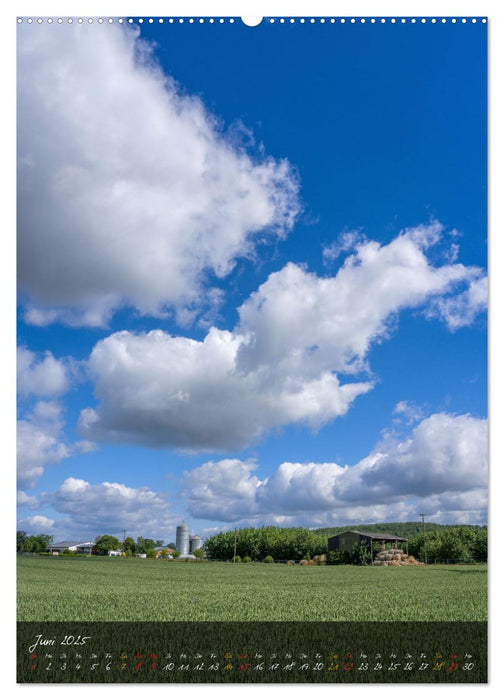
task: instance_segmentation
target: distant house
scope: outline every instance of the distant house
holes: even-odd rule
[[[49,546],[48,550],[54,554],[58,554],[63,552],[67,550],[80,554],[91,554],[92,549],[95,544],[94,542],[62,541],[53,544]]]
[[[159,558],[163,556],[163,552],[167,553],[168,558],[173,558],[173,553],[175,550],[168,547],[156,547],[155,550],[156,554],[156,558]]]

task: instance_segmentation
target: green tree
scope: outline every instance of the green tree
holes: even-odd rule
[[[138,536],[136,544],[136,553],[147,553],[147,551],[151,549],[155,549],[156,545],[155,541],[151,539]]]
[[[34,535],[29,537],[30,545],[30,551],[40,553],[47,551],[50,545],[52,539],[50,535],[42,534]]]
[[[204,553],[202,549],[196,549],[194,552],[194,556],[197,558],[202,558],[204,557]]]
[[[25,552],[30,551],[29,546],[29,539],[25,531],[17,531],[17,552]]]
[[[96,542],[94,547],[99,555],[107,555],[110,551],[114,550],[118,550],[122,547],[119,541],[116,537],[109,535],[102,535]]]
[[[132,555],[136,553],[136,544],[132,537],[128,537],[124,540],[123,545],[123,549],[126,554]]]

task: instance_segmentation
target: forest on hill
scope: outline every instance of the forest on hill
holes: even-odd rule
[[[375,533],[392,534],[410,539],[423,532],[423,526],[421,521],[412,521],[410,522],[393,522],[366,524],[352,525],[322,528],[318,528],[312,531],[318,534],[330,537],[349,530],[355,530],[363,532]],[[425,532],[457,527],[456,525],[448,525],[425,522]],[[486,526],[471,525],[467,525],[463,527],[473,528],[477,530],[484,529],[486,530]]]

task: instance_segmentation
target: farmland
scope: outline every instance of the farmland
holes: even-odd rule
[[[192,563],[99,557],[87,558],[40,557],[20,556],[18,560],[18,621],[335,621],[483,621],[487,619],[487,565],[428,566],[424,567],[364,567],[342,566],[306,567],[271,564]]]

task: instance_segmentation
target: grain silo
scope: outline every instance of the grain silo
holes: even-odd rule
[[[189,526],[183,521],[182,524],[176,528],[176,549],[180,552],[180,556],[189,554]]]
[[[197,550],[202,548],[202,540],[198,535],[194,535],[190,537],[189,544],[189,551],[192,555]]]

